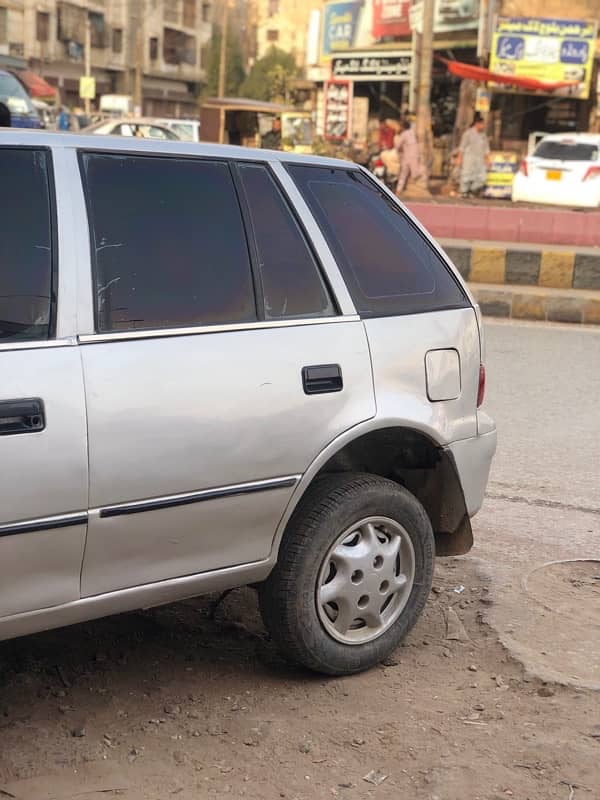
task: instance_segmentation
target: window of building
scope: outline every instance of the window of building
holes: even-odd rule
[[[106,26],[104,14],[93,12],[89,12],[89,18],[91,29],[91,46],[94,48],[105,48],[108,46],[107,35],[108,31]]]
[[[244,164],[239,167],[246,196],[248,200],[258,258],[265,309],[265,318],[270,319],[310,316],[330,316],[336,313],[314,257],[297,222],[284,198],[266,167],[256,164]]]
[[[123,47],[123,33],[122,29],[115,28],[112,32],[112,51],[115,53],[122,53]]]
[[[57,3],[58,21],[57,36],[58,40],[66,43],[72,42],[82,47],[85,40],[85,30],[87,15],[87,10],[81,7],[65,2]]]
[[[158,37],[151,37],[149,40],[149,57],[151,61],[155,61],[158,57]]]
[[[6,7],[0,7],[0,44],[4,44],[8,43],[8,37],[7,24],[8,15]]]
[[[357,170],[298,166],[290,165],[289,170],[318,221],[341,269],[358,311],[365,316],[380,316],[415,313],[468,305],[465,295],[441,257],[400,208],[380,190],[376,183]]]
[[[196,65],[196,40],[194,36],[190,36],[179,30],[168,28],[164,28],[163,35],[163,58],[165,63],[175,65],[182,64]]]
[[[239,205],[229,166],[223,162],[138,156],[83,154],[82,163],[91,227],[91,241],[96,301],[96,325],[99,332],[247,322],[257,319],[248,248]]]
[[[45,12],[36,12],[36,40],[39,42],[48,42],[49,40],[50,14]]]
[[[268,16],[271,17],[277,15],[279,12],[280,0],[269,0],[268,5]]]
[[[46,339],[51,334],[52,304],[53,233],[51,219],[50,184],[46,152],[32,150],[0,149],[0,173],[3,185],[10,186],[10,202],[4,203],[0,217],[0,343],[8,341]]]
[[[207,2],[202,4],[202,11],[201,9],[202,17],[202,22],[209,22],[211,17],[211,4]]]
[[[183,23],[184,27],[195,28],[196,24],[196,0],[183,0]]]
[[[163,12],[164,20],[171,23],[178,24],[180,21],[179,0],[163,0]]]
[[[270,42],[277,42],[279,39],[279,31],[275,29],[271,29],[267,30],[267,41]]]

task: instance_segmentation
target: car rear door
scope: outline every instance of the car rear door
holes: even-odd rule
[[[3,197],[0,219],[0,459],[2,478],[0,482],[0,628],[2,618],[79,599],[80,574],[87,519],[87,441],[81,364],[76,341],[69,328],[70,315],[67,240],[60,241],[67,248],[59,248],[51,153],[42,148],[0,146],[0,169]],[[57,215],[64,226],[68,219],[61,202]]]
[[[89,329],[80,336],[89,424],[90,520],[82,577],[83,596],[264,560],[269,556],[275,531],[298,479],[318,453],[337,435],[375,414],[370,359],[364,330],[343,290],[334,298],[302,228],[267,164],[207,158],[82,152],[81,163],[91,234],[92,276]]]
[[[440,445],[477,435],[477,399],[481,358],[479,332],[475,311],[461,282],[432,242],[394,199],[371,177],[355,167],[312,167],[294,162],[288,169],[317,220],[343,274],[357,309],[364,321],[371,352],[378,417],[392,424],[416,428]]]

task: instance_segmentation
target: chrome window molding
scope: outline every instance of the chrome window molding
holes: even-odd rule
[[[343,323],[360,321],[360,317],[356,315],[348,315],[344,316],[300,318],[301,319],[287,319],[217,325],[204,325],[176,328],[162,328],[111,332],[79,335],[80,344],[91,344],[105,342],[196,335],[200,335],[255,330],[285,328],[312,325],[319,325]]]
[[[68,338],[45,340],[37,340],[0,342],[0,352],[7,351],[27,350],[59,347],[76,346],[77,340],[73,337],[66,337]]]

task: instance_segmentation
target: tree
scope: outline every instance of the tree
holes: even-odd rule
[[[294,56],[274,46],[263,57],[255,62],[241,88],[242,95],[254,99],[266,101],[285,101],[286,89],[288,79],[298,76],[298,70]]]
[[[232,97],[239,95],[241,86],[246,77],[241,46],[238,36],[234,31],[228,31],[226,54],[226,64],[225,95]],[[208,58],[207,81],[204,92],[205,96],[216,96],[218,92],[218,82],[221,39],[221,32],[220,28],[215,28],[209,49]]]

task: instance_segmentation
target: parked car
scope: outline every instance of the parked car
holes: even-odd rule
[[[42,124],[40,118],[30,97],[26,90],[19,80],[12,74],[4,71],[0,71],[0,102],[7,106],[11,115],[11,127],[41,128]]]
[[[579,207],[600,207],[600,134],[552,134],[544,137],[531,154],[522,161],[520,168],[514,178],[512,197],[513,201],[539,203]]]
[[[257,586],[264,621],[281,650],[294,661],[323,674],[349,674],[371,667],[391,652],[417,621],[430,592],[435,556],[466,553],[472,545],[471,517],[480,508],[496,443],[495,424],[481,408],[485,386],[481,317],[465,284],[445,254],[400,203],[364,169],[350,162],[224,146],[9,131],[0,136],[0,174],[13,191],[0,219],[0,464],[0,639],[242,585]]]
[[[181,140],[199,142],[200,140],[200,130],[201,126],[199,120],[187,119],[165,118],[161,118],[158,122],[173,131]]]
[[[177,141],[181,138],[176,133],[164,125],[152,119],[138,118],[125,118],[121,119],[112,119],[100,121],[85,128],[82,133],[88,134],[121,136],[165,140]]]

